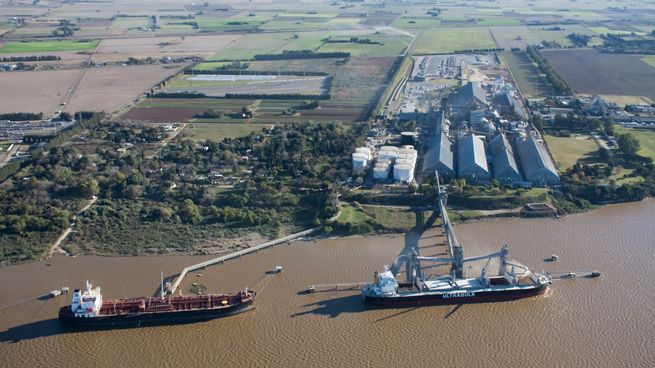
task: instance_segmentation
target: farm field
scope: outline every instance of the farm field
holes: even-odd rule
[[[210,61],[233,60],[248,60],[259,54],[263,54],[280,53],[285,50],[315,50],[322,46],[324,42],[323,40],[329,36],[329,33],[321,32],[300,32],[298,33],[277,33],[247,34],[236,40],[227,47],[217,53],[210,58]]]
[[[544,138],[557,164],[558,169],[563,172],[570,168],[579,161],[587,161],[594,160],[597,154],[599,146],[595,143],[589,135],[574,134],[570,137],[558,137],[544,134]]]
[[[233,17],[227,18],[203,16],[199,16],[195,17],[195,21],[198,25],[201,31],[205,32],[222,31],[248,31],[253,30],[271,18],[275,14],[271,13],[258,13],[257,15],[251,16],[241,14]]]
[[[85,41],[65,40],[60,40],[56,41],[43,41],[21,42],[7,42],[4,46],[0,47],[0,53],[27,53],[31,52],[33,53],[57,51],[80,51],[91,50],[97,47],[99,42],[98,40]]]
[[[106,39],[101,42],[96,51],[95,60],[99,62],[125,60],[129,57],[135,57],[144,58],[149,56],[153,57],[172,56],[170,57],[195,55],[200,56],[209,56],[222,49],[227,47],[241,37],[240,35],[195,35],[183,37],[150,37]]]
[[[149,65],[125,67],[111,67],[86,70],[74,96],[64,109],[69,112],[82,111],[100,111],[113,112],[133,101],[135,97],[148,90],[160,81],[178,72],[185,65],[179,64],[177,65]]]
[[[391,25],[392,27],[408,29],[423,28],[431,28],[438,27],[441,23],[441,19],[433,17],[400,17],[393,21]]]
[[[595,37],[596,33],[581,25],[561,25],[559,30],[551,30],[547,28],[552,28],[554,27],[544,26],[530,26],[529,29],[538,37],[543,41],[552,42],[556,42],[564,47],[573,46],[572,42],[566,37],[572,33],[581,34]]]
[[[617,134],[623,134],[628,133],[632,134],[639,140],[640,144],[640,148],[637,153],[642,156],[650,158],[655,161],[655,131],[647,129],[638,129],[626,128],[619,125],[615,125],[615,130]]]
[[[655,69],[638,58],[630,55],[620,54],[602,54],[593,49],[579,49],[575,50],[543,50],[542,54],[556,70],[559,75],[563,77],[576,92],[581,93],[613,95],[645,96],[655,100],[655,91],[652,87],[655,83]],[[615,73],[620,69],[622,73]]]
[[[267,75],[263,76],[245,75],[241,76],[237,75],[208,75],[204,74],[194,76],[186,75],[182,75],[168,83],[164,91],[168,93],[191,92],[196,92],[203,93],[208,96],[217,96],[222,97],[229,93],[244,94],[292,94],[323,95],[329,93],[328,82],[327,78],[323,76],[283,76]]]
[[[512,18],[482,18],[484,19],[479,19],[477,20],[477,24],[481,26],[517,26],[521,24],[520,20]]]
[[[487,29],[475,28],[462,28],[458,29],[454,28],[453,29],[433,30],[424,30],[420,33],[415,45],[413,53],[417,55],[449,53],[453,53],[457,51],[479,49],[490,49],[497,48]]]
[[[503,48],[508,51],[512,48],[520,48],[524,50],[527,46],[536,43],[538,43],[542,40],[536,35],[526,26],[513,26],[511,27],[490,27],[489,29],[498,48]]]
[[[31,112],[35,113],[42,112],[46,115],[52,114],[60,108],[59,104],[67,90],[72,84],[75,77],[79,74],[79,70],[58,70],[54,71],[31,71],[16,73],[2,73],[2,88],[0,88],[0,111],[5,112]]]
[[[534,65],[525,52],[522,51],[518,52],[506,51],[502,53],[502,57],[510,70],[518,87],[523,95],[527,98],[547,97],[554,92],[551,85],[541,74],[539,69]]]
[[[318,52],[349,52],[353,56],[387,57],[391,57],[396,56],[402,53],[411,41],[411,38],[403,36],[387,36],[383,37],[364,37],[376,42],[380,42],[380,44],[367,44],[350,42],[344,43],[326,43],[318,49]],[[336,39],[342,39],[340,37]]]

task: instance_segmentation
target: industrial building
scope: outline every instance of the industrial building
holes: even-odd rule
[[[393,165],[398,155],[398,148],[391,146],[382,146],[379,151],[376,163],[373,169],[373,176],[375,180],[387,180],[389,177],[391,168]]]
[[[452,115],[458,118],[468,118],[468,114],[473,110],[483,109],[487,104],[485,93],[479,83],[475,82],[469,82],[469,83],[459,88],[448,96],[448,103],[452,110]]]
[[[487,163],[484,142],[482,138],[474,134],[469,134],[460,140],[458,144],[458,176],[473,182],[483,181],[491,179]]]
[[[544,185],[556,185],[560,183],[560,179],[553,163],[544,145],[531,136],[524,140],[517,141],[516,145],[521,164],[526,180],[531,182],[535,185],[543,186]]]
[[[430,148],[424,161],[423,172],[430,173],[437,171],[444,177],[455,177],[454,164],[453,145],[444,131],[441,131],[441,133],[437,133],[430,144]]]
[[[518,182],[523,181],[523,177],[519,171],[517,163],[511,146],[504,134],[499,134],[488,144],[487,149],[492,158],[494,178],[501,183],[506,185]]]

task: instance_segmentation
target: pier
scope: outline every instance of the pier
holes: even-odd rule
[[[275,245],[297,239],[309,235],[313,234],[321,230],[323,226],[319,226],[314,228],[309,229],[277,239],[235,252],[230,254],[211,259],[197,264],[186,267],[182,270],[175,280],[175,281],[167,290],[172,296],[175,292],[186,275],[190,272],[205,268],[209,266],[227,261],[231,259],[235,258],[267,248]]]

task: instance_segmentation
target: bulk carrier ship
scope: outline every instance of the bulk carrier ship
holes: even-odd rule
[[[407,254],[398,257],[391,268],[385,266],[385,270],[380,273],[376,272],[374,283],[366,285],[362,290],[362,297],[366,303],[383,307],[394,307],[447,304],[458,304],[505,301],[540,295],[547,291],[552,281],[549,275],[533,273],[525,266],[508,260],[509,248],[506,243],[499,252],[466,258],[462,247],[456,237],[447,213],[445,204],[446,196],[437,181],[438,191],[438,204],[441,216],[448,253],[448,257],[421,257],[416,249]],[[466,263],[486,260],[487,261],[479,277],[463,277],[463,270]],[[450,266],[450,273],[431,276],[423,274],[421,263],[430,263],[430,267]],[[402,262],[407,263],[407,282],[398,282],[393,270],[398,270]],[[489,277],[487,273],[492,259],[499,259],[499,275]]]
[[[133,327],[198,322],[232,315],[244,312],[254,308],[253,304],[256,293],[247,289],[237,293],[184,296],[165,296],[163,291],[161,297],[142,297],[126,299],[120,299],[104,301],[99,287],[94,288],[87,280],[86,289],[83,293],[80,289],[74,289],[71,305],[60,308],[59,313],[59,321],[65,325],[89,328],[110,328]]]

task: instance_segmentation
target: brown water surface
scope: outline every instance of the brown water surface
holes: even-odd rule
[[[398,254],[418,244],[424,252],[441,252],[444,248],[430,246],[439,239],[439,229],[421,235],[319,240],[282,245],[204,270],[202,278],[190,275],[181,288],[187,292],[191,282],[200,281],[215,293],[265,285],[256,301],[257,309],[237,316],[196,324],[104,331],[63,333],[56,318],[58,306],[69,303],[69,296],[43,301],[35,297],[62,286],[81,287],[87,278],[102,287],[105,299],[153,294],[158,286],[160,270],[169,275],[206,257],[63,257],[0,269],[0,367],[52,366],[115,367],[157,366],[164,367],[301,367],[366,366],[379,367],[500,366],[523,367],[555,366],[568,367],[593,366],[604,367],[655,366],[655,251],[655,200],[633,204],[609,206],[593,212],[558,219],[503,219],[454,226],[468,256],[496,250],[506,241],[510,243],[510,255],[536,270],[602,270],[602,278],[580,279],[557,282],[547,296],[503,303],[366,311],[357,291],[328,292],[305,295],[298,293],[310,284],[347,282],[372,280],[373,271],[392,261]],[[269,280],[264,272],[279,264],[285,271]],[[560,255],[560,261],[548,264],[542,260],[554,253]]]

